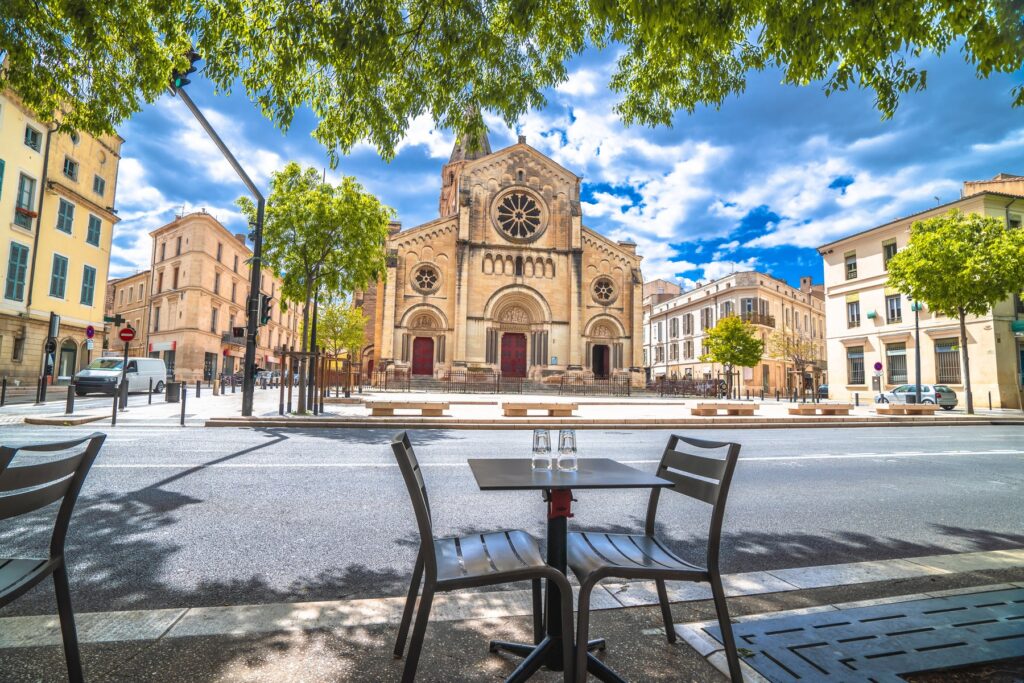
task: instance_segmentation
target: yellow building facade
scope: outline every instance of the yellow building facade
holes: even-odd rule
[[[34,382],[45,373],[47,382],[67,381],[101,351],[105,294],[114,224],[119,220],[114,210],[117,176],[122,139],[117,135],[97,138],[84,134],[52,133],[53,126],[26,110],[12,92],[0,95],[0,229],[5,234],[6,250],[3,303],[0,307],[0,374],[19,381]],[[61,317],[55,352],[43,358],[51,312]],[[95,334],[90,340],[87,333],[90,326]]]

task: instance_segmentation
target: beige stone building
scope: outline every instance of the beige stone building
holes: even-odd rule
[[[943,214],[952,209],[1002,218],[1010,227],[1020,229],[1024,215],[1024,177],[1001,174],[990,181],[965,182],[961,198],[819,247],[825,266],[826,303],[828,334],[829,387],[833,397],[846,401],[856,392],[868,400],[879,390],[916,382],[914,375],[915,342],[914,313],[907,298],[888,286],[887,260],[908,243],[912,222]],[[967,317],[967,332],[975,405],[986,406],[991,392],[993,407],[1018,407],[1024,360],[1024,306],[1019,295],[1001,303],[984,316]],[[965,402],[957,320],[935,314],[925,308],[919,312],[922,384],[946,384],[957,393],[961,406]]]
[[[222,373],[242,372],[245,347],[244,336],[233,335],[232,328],[246,326],[245,309],[250,270],[247,261],[253,253],[245,244],[245,236],[233,234],[211,215],[201,211],[178,217],[173,221],[152,231],[152,263],[149,271],[110,284],[116,293],[111,310],[116,313],[123,305],[123,315],[137,328],[145,354],[165,359],[169,375],[185,381],[208,380]],[[296,344],[298,318],[294,307],[282,312],[280,299],[281,281],[268,270],[263,270],[261,292],[273,298],[271,323],[259,328],[256,361],[258,367],[269,370],[280,370],[282,351]],[[146,296],[146,311],[140,311],[137,297],[140,283]],[[129,301],[130,286],[137,292],[134,304]],[[117,329],[110,331],[111,339],[117,339]],[[126,291],[122,305],[120,292]]]
[[[114,211],[120,151],[123,139],[116,135],[100,136],[56,133],[53,121],[29,111],[13,92],[0,92],[0,236],[2,243],[3,294],[0,298],[0,374],[20,382],[35,382],[47,369],[46,382],[66,382],[100,352],[103,341],[103,313],[113,229],[119,219]],[[44,350],[51,313],[61,317],[55,352],[44,360]],[[88,339],[88,328],[93,327],[94,338]]]
[[[121,315],[137,334],[134,340],[129,343],[129,355],[135,357],[147,356],[146,331],[149,327],[150,299],[148,295],[151,272],[147,270],[123,278],[110,280],[107,284],[106,309],[105,316]],[[123,344],[116,334],[106,336],[105,351],[116,354],[123,353]],[[115,330],[124,326],[110,327]]]
[[[766,344],[765,355],[756,367],[739,369],[741,391],[787,392],[807,386],[817,386],[822,379],[824,362],[814,362],[803,368],[796,368],[792,359],[773,355],[772,337],[777,334],[791,340],[799,340],[807,349],[815,349],[816,361],[824,360],[825,326],[824,294],[822,287],[813,285],[810,277],[801,278],[801,286],[796,288],[769,275],[757,272],[738,272],[667,298],[652,289],[650,308],[644,315],[644,364],[649,378],[707,380],[720,378],[721,366],[699,360],[704,352],[704,334],[723,317],[737,315],[754,326]]]
[[[492,154],[485,140],[481,150],[469,154],[458,143],[443,170],[438,219],[408,230],[395,227],[389,241],[387,278],[370,291],[356,295],[371,318],[372,337],[368,336],[363,352],[363,368],[402,367],[419,376],[442,376],[452,367],[538,379],[572,370],[602,378],[639,368],[641,358],[641,259],[632,243],[613,242],[583,225],[579,198],[581,178],[533,149],[521,136],[518,143]]]

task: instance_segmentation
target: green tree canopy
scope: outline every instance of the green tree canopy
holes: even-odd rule
[[[704,341],[704,353],[700,356],[701,361],[721,364],[730,369],[737,367],[753,367],[760,362],[764,352],[764,343],[753,326],[734,314],[720,319],[715,327],[705,332]]]
[[[362,310],[351,305],[348,301],[339,300],[321,304],[318,309],[317,336],[318,344],[322,345],[331,355],[339,355],[347,352],[350,358],[357,359],[364,340],[364,331],[367,319]]]
[[[313,135],[336,157],[366,139],[389,159],[413,117],[428,113],[438,125],[468,134],[482,129],[481,109],[496,112],[511,126],[531,107],[543,104],[543,90],[567,80],[566,62],[590,45],[620,52],[610,86],[621,95],[617,110],[626,123],[669,124],[675,111],[720,104],[729,96],[744,92],[748,72],[778,67],[786,84],[824,83],[826,94],[855,87],[873,90],[881,115],[891,117],[902,94],[925,87],[928,75],[915,61],[923,54],[957,49],[980,76],[1018,71],[1024,63],[1024,29],[1018,0],[873,0],[865,3],[846,0],[684,0],[662,3],[645,0],[390,0],[167,0],[155,3],[126,0],[69,3],[58,0],[6,0],[0,4],[0,53],[8,62],[0,74],[0,89],[13,87],[36,112],[60,112],[61,127],[104,134],[165,92],[172,69],[186,66],[184,52],[193,45],[204,57],[203,74],[223,93],[239,86],[281,129],[288,129],[299,107],[309,107],[320,120]],[[1014,105],[1024,105],[1024,85],[1009,93]]]
[[[1024,229],[1008,229],[1003,219],[951,210],[947,214],[912,223],[909,244],[888,261],[889,284],[916,301],[922,302],[933,312],[956,318],[960,321],[960,337],[968,412],[974,413],[965,319],[967,315],[985,315],[995,305],[1024,289]]]

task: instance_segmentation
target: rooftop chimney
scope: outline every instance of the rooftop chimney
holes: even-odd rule
[[[234,235],[235,239],[241,243],[244,247],[246,244],[247,236],[243,233],[235,233]]]

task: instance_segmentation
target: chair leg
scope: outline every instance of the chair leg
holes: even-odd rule
[[[416,672],[425,634],[434,593],[434,586],[428,582],[423,591],[416,617],[402,678],[402,683],[411,683],[415,681]]]
[[[532,579],[532,596],[534,624],[534,641],[537,645],[542,641],[545,635],[544,631],[543,614],[542,583],[542,579]]]
[[[66,568],[63,563],[54,571],[53,576],[64,650],[67,666],[68,676],[70,683],[84,683],[84,678],[81,666],[80,655]]]
[[[590,602],[593,585],[589,583],[580,584],[577,623],[575,670],[575,679],[577,683],[586,683],[588,672],[588,651],[587,647],[589,632],[589,620]]]
[[[418,555],[415,565],[410,587],[404,609],[394,651],[394,658],[399,659],[403,656],[404,648],[409,628],[412,618],[421,581],[423,569],[423,564],[422,557]]]
[[[659,600],[667,638],[669,643],[675,643],[677,639],[675,631],[666,588],[664,580],[657,579],[656,583]]]
[[[724,647],[732,683],[742,683],[743,680],[735,642],[721,578],[716,572],[710,575],[710,580],[716,612],[723,638]]]

